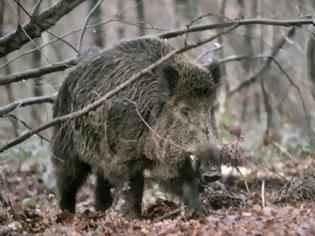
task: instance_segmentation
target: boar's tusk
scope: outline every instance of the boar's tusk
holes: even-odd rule
[[[197,170],[197,159],[196,155],[192,154],[190,154],[189,158],[190,156],[192,166],[195,171]]]

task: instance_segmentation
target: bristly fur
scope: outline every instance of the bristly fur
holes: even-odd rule
[[[206,112],[206,108],[198,114],[196,108],[196,118],[192,124],[184,125],[174,118],[171,109],[180,101],[189,103],[194,100],[192,107],[210,107],[213,101],[211,97],[215,92],[218,85],[207,69],[198,64],[192,63],[190,59],[184,55],[176,55],[151,72],[122,91],[102,106],[77,119],[65,122],[54,127],[52,142],[52,153],[57,159],[53,159],[60,191],[65,188],[65,182],[72,178],[86,178],[87,173],[80,172],[78,166],[85,164],[91,167],[94,172],[99,174],[111,183],[116,185],[128,180],[145,169],[150,169],[155,177],[165,179],[174,177],[179,174],[177,169],[185,159],[183,154],[189,147],[201,145],[207,138],[204,134],[200,134],[200,126],[210,126]],[[61,87],[54,107],[53,116],[56,117],[76,111],[90,104],[132,76],[175,49],[164,40],[148,38],[143,38],[135,40],[125,41],[110,49],[105,50],[91,58],[83,61],[71,71]],[[171,94],[167,87],[162,69],[164,65],[171,65],[178,73],[178,78]],[[78,181],[78,189],[82,181]]]

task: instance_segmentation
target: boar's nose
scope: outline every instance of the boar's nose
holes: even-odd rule
[[[202,182],[207,183],[215,182],[215,181],[219,180],[222,176],[221,169],[217,167],[215,168],[214,168],[202,174],[201,178]]]

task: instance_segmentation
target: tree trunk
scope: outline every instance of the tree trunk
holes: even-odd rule
[[[260,79],[260,86],[262,93],[262,97],[265,110],[267,118],[266,122],[266,126],[263,138],[263,142],[264,146],[269,144],[271,139],[272,139],[273,134],[272,129],[273,131],[273,113],[271,96],[268,92],[266,88],[266,83],[264,79]],[[260,49],[260,53],[264,53],[264,41],[263,39],[264,35],[263,31],[264,29],[262,24],[261,28],[261,32]],[[275,35],[275,30],[279,30],[275,27],[273,30],[273,35]],[[259,15],[261,16],[262,18],[263,14],[262,9]],[[276,43],[276,39],[274,36],[273,42],[274,44]],[[261,1],[261,9],[263,4]],[[266,75],[261,75],[264,76]]]
[[[311,84],[311,93],[313,97],[313,98],[315,102],[315,30],[313,25],[312,30],[313,30],[312,34],[309,38],[308,40],[307,51],[307,62],[308,74]],[[312,0],[311,3],[313,10],[315,10],[315,0]]]
[[[243,44],[241,47],[243,52],[245,52],[245,54],[249,54],[252,53],[251,38],[251,30],[250,26],[245,26],[246,31],[245,32]],[[241,110],[241,118],[240,116],[241,122],[246,122],[247,115],[249,102],[249,98],[246,90],[246,93],[243,98]],[[245,0],[237,0],[239,7],[239,18],[242,19],[243,19],[246,13],[246,7],[244,1]],[[249,72],[249,61],[245,60],[240,62],[244,70],[244,72]]]
[[[135,0],[136,7],[137,21],[139,25],[138,30],[138,36],[142,36],[145,35],[145,23],[144,6],[144,1],[142,0]]]
[[[117,3],[117,9],[119,14],[118,15],[118,19],[122,21],[126,20],[125,19],[125,4],[124,0],[118,0]],[[117,29],[118,33],[119,40],[120,39],[121,39],[125,37],[125,27],[123,23],[119,23],[119,25]]]
[[[195,10],[194,5],[196,5],[196,1],[190,0],[175,0],[175,5],[176,23],[176,27],[182,27],[184,24],[184,26],[188,24],[193,20],[195,13],[194,8]]]
[[[4,35],[3,29],[4,27],[4,19],[5,7],[6,1],[0,1],[0,37]],[[12,86],[9,84],[5,86],[5,91],[6,89],[8,103],[13,101],[15,100]],[[14,132],[13,130],[13,132],[15,137],[19,136],[18,135],[18,122],[14,119],[10,119],[11,123],[12,122]],[[11,74],[11,69],[9,63],[6,67],[5,65],[5,74]],[[6,63],[8,60],[8,58],[7,57],[3,57],[2,61],[1,58],[0,60],[2,63]]]
[[[104,48],[106,44],[106,38],[105,31],[102,25],[95,27],[95,32],[92,36],[93,45],[102,48]],[[94,12],[89,22],[92,24],[96,24],[101,22],[102,21],[103,11],[101,6],[99,6]],[[95,5],[98,1],[99,0],[90,0],[89,3],[89,10],[91,10]]]
[[[225,111],[228,107],[229,103],[229,97],[226,95],[229,94],[230,87],[229,84],[229,80],[225,78],[223,88],[225,92],[226,96],[225,97],[224,104],[223,104]],[[217,56],[221,59],[223,59],[225,55],[224,50],[225,49],[224,42],[224,38],[221,36],[219,36],[218,39],[218,43],[224,47],[218,51]],[[227,0],[221,0],[221,3],[219,12],[220,16],[225,16],[225,12],[227,3]],[[221,76],[226,76],[226,67],[225,63],[221,65],[220,64],[220,68]]]
[[[40,105],[35,105],[37,106],[32,106],[31,114],[32,116],[32,122],[36,124],[33,125],[37,125],[41,124],[41,118],[40,113],[41,115],[41,110],[42,106]],[[38,78],[38,79],[31,81],[33,82],[32,86],[34,86],[32,88],[34,96],[41,96],[44,94],[43,89],[41,83],[41,77]],[[41,51],[37,49],[32,55],[32,67],[35,68],[39,68],[41,65]],[[33,44],[34,49],[36,49],[36,46],[35,45],[39,45],[41,41],[39,37],[38,39],[34,39],[33,41],[35,44],[34,46]],[[40,7],[38,7],[36,11],[33,14],[35,15],[39,13],[40,9]],[[37,0],[33,0],[33,3],[34,7],[37,2]]]

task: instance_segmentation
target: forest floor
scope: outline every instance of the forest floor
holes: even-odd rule
[[[282,162],[247,164],[246,181],[249,189],[245,188],[244,180],[238,176],[224,178],[220,184],[216,182],[207,186],[201,197],[210,210],[209,217],[183,216],[179,200],[171,201],[161,192],[154,187],[145,191],[143,207],[144,213],[142,219],[129,221],[122,217],[120,211],[123,200],[117,200],[115,206],[103,215],[94,211],[93,204],[94,179],[90,179],[80,192],[77,200],[77,213],[73,215],[59,210],[50,164],[48,159],[31,158],[26,160],[15,158],[0,159],[0,235],[153,235],[258,235],[315,235],[315,172],[308,167],[314,166],[314,158],[309,157],[299,161],[286,164]]]

